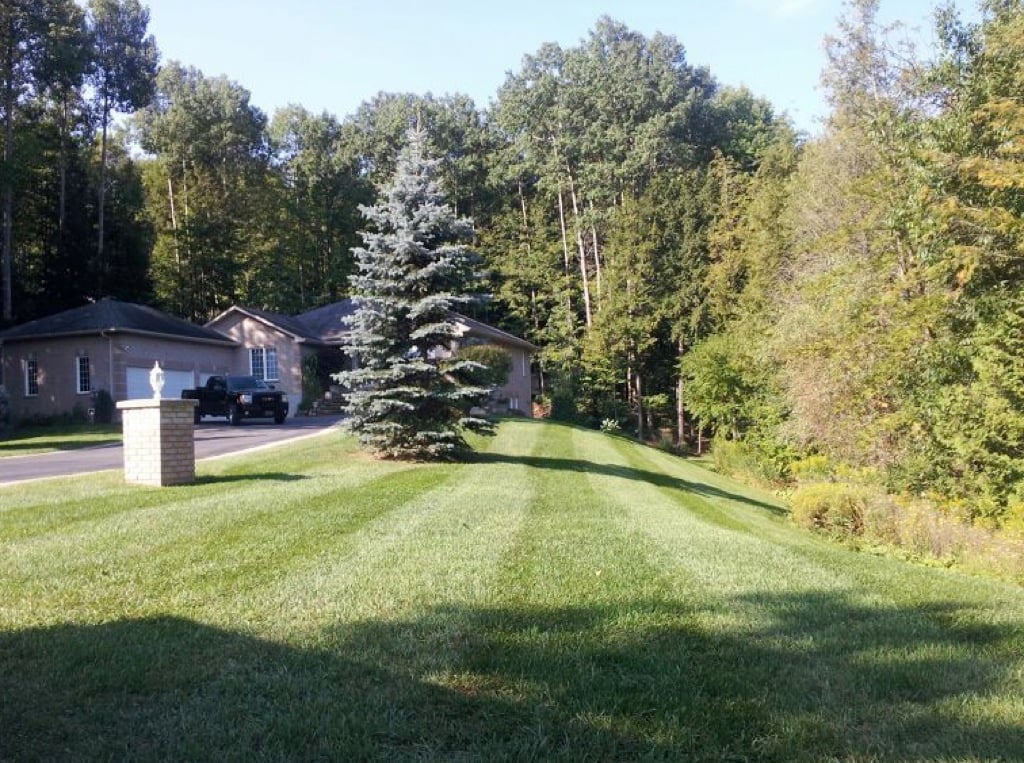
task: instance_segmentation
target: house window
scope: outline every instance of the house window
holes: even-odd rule
[[[38,361],[34,358],[28,358],[25,363],[25,396],[30,397],[37,396],[39,392],[38,375]]]
[[[279,376],[276,349],[271,347],[265,348],[250,348],[250,366],[251,374],[257,378],[266,381],[275,381],[279,380]]]
[[[76,359],[76,390],[78,394],[86,394],[91,392],[91,380],[90,365],[88,356],[78,356]]]

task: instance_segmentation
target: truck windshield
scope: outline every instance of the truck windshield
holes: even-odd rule
[[[263,381],[253,376],[228,376],[227,381],[229,389],[270,389]]]

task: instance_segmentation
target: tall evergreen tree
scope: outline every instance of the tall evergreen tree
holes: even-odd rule
[[[476,255],[465,245],[474,232],[470,220],[457,217],[447,204],[436,177],[441,162],[425,155],[426,133],[412,130],[400,155],[395,175],[376,205],[360,209],[375,230],[361,233],[366,247],[353,250],[359,271],[350,279],[358,307],[352,319],[352,336],[344,351],[359,359],[360,369],[339,373],[338,380],[351,388],[347,406],[351,426],[365,447],[387,458],[448,458],[467,447],[462,435],[463,430],[487,430],[489,423],[466,413],[487,394],[485,389],[462,383],[466,373],[479,365],[450,356],[449,349],[457,333],[451,310],[476,300],[467,292],[475,277]]]

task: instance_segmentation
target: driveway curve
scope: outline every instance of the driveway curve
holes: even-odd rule
[[[235,454],[320,434],[340,423],[340,416],[289,418],[281,425],[260,421],[246,421],[237,427],[219,423],[201,423],[195,427],[195,451],[197,461],[206,459]],[[123,449],[120,443],[109,445],[43,454],[9,457],[0,460],[0,486],[27,481],[123,468]]]

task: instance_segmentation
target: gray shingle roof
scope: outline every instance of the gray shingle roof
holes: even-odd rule
[[[469,333],[486,340],[500,342],[518,347],[530,353],[537,353],[540,348],[526,340],[490,325],[461,314],[452,312],[452,317],[458,322],[466,326]]]
[[[89,304],[16,326],[0,333],[0,342],[72,335],[85,335],[108,331],[143,333],[179,339],[227,344],[235,344],[232,340],[219,333],[162,312],[152,307],[105,298]]]
[[[348,333],[349,328],[345,320],[355,312],[355,305],[352,299],[343,299],[343,300],[323,306],[299,315],[295,318],[306,326],[307,330],[324,341],[336,340]]]
[[[305,325],[308,331],[325,342],[338,341],[350,330],[346,321],[356,310],[355,302],[351,299],[345,299],[307,312],[300,315],[294,319]],[[540,349],[531,343],[519,337],[458,313],[451,312],[449,317],[465,326],[470,334],[492,341],[502,342],[521,348],[533,354]]]

